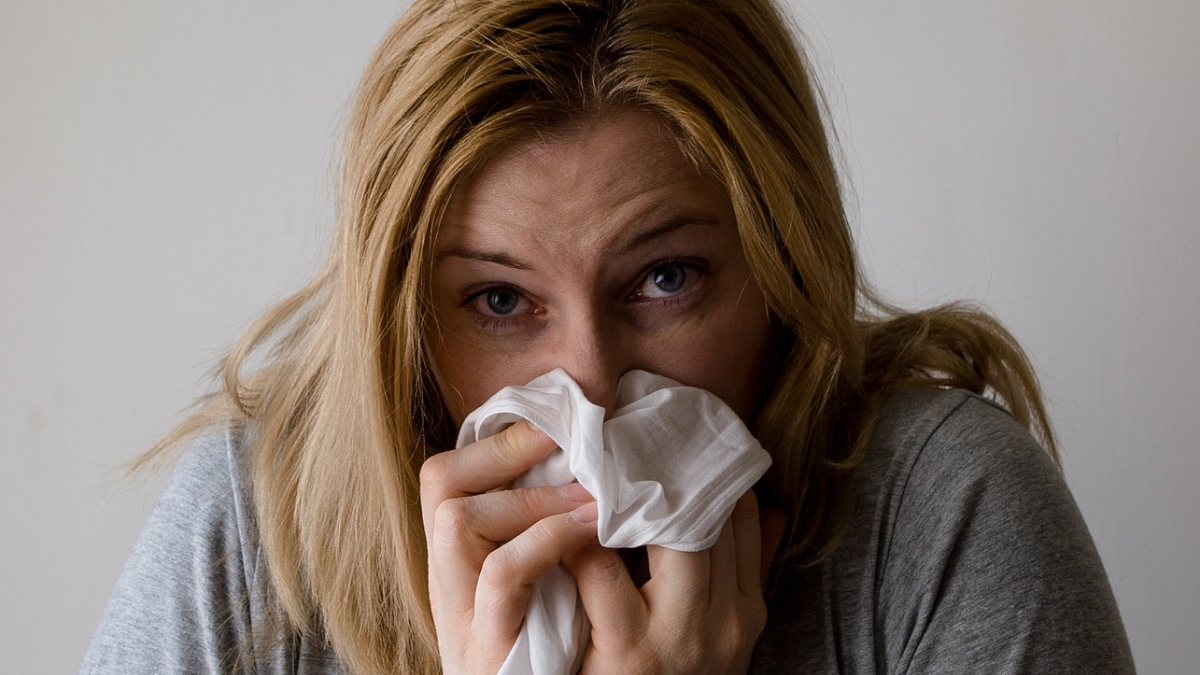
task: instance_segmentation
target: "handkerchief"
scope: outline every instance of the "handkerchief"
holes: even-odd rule
[[[604,408],[589,402],[578,385],[560,368],[521,386],[504,388],[466,418],[459,433],[458,448],[494,434],[520,419],[527,419],[557,443],[558,449],[515,481],[514,487],[560,485],[576,480],[596,498],[599,513],[598,532],[600,543],[610,549],[656,545],[689,552],[705,550],[715,543],[736,502],[766,472],[771,459],[734,412],[713,394],[645,371],[629,371],[619,382],[616,409],[606,421]],[[498,674],[503,675],[572,675],[579,670],[589,627],[573,576],[560,565],[534,586],[521,633]]]

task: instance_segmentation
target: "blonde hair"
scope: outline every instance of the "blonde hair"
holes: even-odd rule
[[[349,125],[336,243],[326,266],[308,286],[263,316],[224,361],[224,391],[214,394],[147,457],[215,423],[246,425],[257,519],[271,579],[289,630],[322,634],[355,674],[440,671],[428,598],[425,545],[418,498],[418,473],[424,458],[449,444],[453,430],[437,394],[422,343],[426,320],[425,287],[437,225],[458,176],[494,149],[534,129],[552,129],[574,118],[630,108],[656,113],[677,135],[690,157],[721,179],[733,204],[743,246],[779,328],[779,369],[752,427],[776,461],[763,495],[786,510],[792,526],[784,556],[811,563],[833,550],[852,510],[845,477],[865,453],[876,412],[889,391],[906,384],[953,386],[995,394],[1054,451],[1033,371],[1010,335],[986,314],[955,306],[908,314],[879,303],[860,279],[817,89],[779,12],[768,0],[418,0],[384,38],[365,74]],[[249,354],[266,349],[266,366],[244,374]]]

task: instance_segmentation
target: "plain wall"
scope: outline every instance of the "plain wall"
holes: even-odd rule
[[[0,661],[8,672],[71,672],[76,668],[160,481],[121,482],[121,466],[165,432],[206,385],[206,372],[254,317],[310,276],[329,241],[338,139],[348,100],[369,54],[404,3],[282,1],[181,3],[70,0],[56,3],[6,3],[0,17],[0,546]],[[1067,476],[1107,566],[1141,673],[1194,673],[1200,661],[1200,489],[1200,339],[1200,227],[1200,5],[1191,0],[918,1],[809,0],[793,4],[829,98],[845,158],[851,209],[867,272],[887,296],[909,307],[973,298],[994,311],[1027,347],[1043,380],[1061,442]]]

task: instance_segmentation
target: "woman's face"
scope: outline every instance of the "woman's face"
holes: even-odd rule
[[[649,371],[713,392],[748,421],[762,395],[769,350],[770,321],[765,302],[743,254],[729,198],[718,182],[694,169],[654,115],[642,112],[626,112],[569,128],[549,137],[535,135],[507,146],[466,176],[453,194],[436,241],[431,290],[434,319],[427,340],[442,395],[456,424],[505,385],[520,385],[558,366],[568,371],[592,402],[612,410],[620,375],[634,368]]]

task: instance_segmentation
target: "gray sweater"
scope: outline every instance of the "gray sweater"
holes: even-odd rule
[[[751,673],[1090,673],[1133,673],[1132,659],[1109,584],[1078,509],[1048,457],[1008,414],[981,398],[959,391],[910,389],[893,396],[883,410],[867,458],[853,476],[858,508],[851,528],[835,555],[817,567],[784,569],[770,599],[768,624],[756,647]],[[257,541],[251,497],[238,435],[228,432],[205,435],[183,456],[131,554],[81,668],[81,673],[224,673],[249,660],[248,673],[346,673],[337,656],[320,640],[305,636],[272,637],[266,610],[270,591],[266,565]]]

